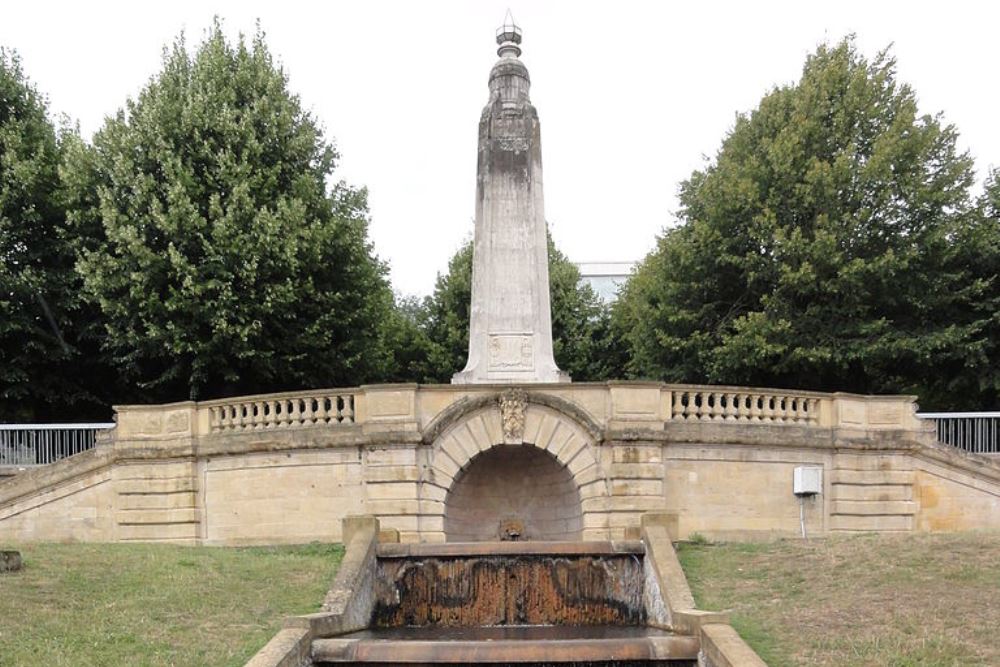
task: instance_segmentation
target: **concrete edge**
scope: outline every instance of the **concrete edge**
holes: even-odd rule
[[[702,626],[700,631],[701,645],[699,660],[699,667],[768,667],[765,663],[729,624],[713,623]]]
[[[266,645],[246,663],[244,667],[303,667],[312,664],[312,643],[315,638],[335,636],[367,627],[374,600],[374,576],[376,552],[379,533],[379,520],[373,516],[353,516],[343,519],[343,537],[346,550],[334,581],[324,599],[323,611],[285,618],[284,625]]]
[[[312,638],[308,629],[301,628],[283,628],[256,654],[246,663],[244,667],[304,667],[312,663],[311,652],[311,644]]]
[[[729,624],[729,615],[725,612],[697,610],[693,596],[673,545],[678,533],[678,518],[675,513],[647,512],[640,519],[642,539],[646,547],[646,559],[655,581],[648,583],[658,587],[666,612],[668,629],[682,635],[698,637],[700,642],[699,667],[767,667],[765,663]]]

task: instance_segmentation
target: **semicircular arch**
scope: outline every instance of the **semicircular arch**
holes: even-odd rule
[[[509,434],[504,433],[501,410],[495,395],[491,400],[469,405],[453,416],[443,428],[439,428],[430,444],[427,463],[422,481],[423,518],[421,531],[427,539],[445,539],[444,526],[445,502],[456,481],[480,454],[498,446],[518,445],[538,448],[549,454],[567,470],[579,492],[585,539],[607,539],[606,499],[609,494],[607,482],[601,466],[592,424],[581,423],[564,412],[536,401],[529,401],[524,409],[521,442],[512,442]]]

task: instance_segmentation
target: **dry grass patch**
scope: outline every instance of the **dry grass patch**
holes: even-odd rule
[[[796,665],[823,666],[861,665],[898,666],[1000,665],[1000,535],[913,535],[893,536],[870,534],[805,541],[789,540],[764,544],[681,544],[679,554],[699,607],[712,610],[731,609],[733,625],[772,667]]]
[[[19,547],[25,560],[22,572],[0,575],[0,665],[95,666],[129,665],[172,666],[242,665],[273,635],[287,615],[318,610],[344,552],[340,546],[318,545],[288,547],[223,548],[109,544],[33,544]]]

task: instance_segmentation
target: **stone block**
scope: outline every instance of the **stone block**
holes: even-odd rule
[[[415,466],[404,466],[367,466],[364,470],[364,480],[369,483],[394,482],[415,482],[419,480],[419,469]]]
[[[432,454],[431,465],[436,474],[435,483],[450,486],[451,482],[458,476],[461,470],[461,465],[449,454],[444,449],[440,449]]]
[[[661,387],[657,385],[620,385],[612,384],[609,389],[611,402],[611,419],[626,421],[662,421],[666,418],[662,413]]]
[[[195,523],[201,520],[201,510],[191,507],[189,508],[163,509],[149,509],[119,510],[116,515],[119,526],[131,524],[161,524],[184,523]]]
[[[596,460],[592,454],[585,449],[583,449],[566,464],[574,478],[589,467],[596,465]]]
[[[831,488],[831,499],[836,500],[861,501],[908,501],[913,500],[913,487],[909,485],[865,485],[833,484]]]
[[[659,479],[648,480],[628,479],[623,480],[613,480],[611,483],[611,496],[656,496],[662,500],[663,492],[663,482]]]
[[[403,515],[414,516],[418,515],[420,510],[419,503],[415,497],[411,500],[369,500],[365,502],[366,512],[379,517],[391,515]]]
[[[118,504],[120,510],[161,510],[181,508],[194,508],[197,504],[197,493],[184,491],[185,492],[154,494],[120,494]]]
[[[831,504],[831,514],[854,515],[911,515],[916,513],[918,509],[917,503],[911,501],[867,500],[833,500]]]
[[[378,538],[378,544],[386,544],[399,543],[400,540],[399,531],[393,528],[384,528],[379,531]]]
[[[832,515],[829,519],[829,528],[833,531],[863,532],[898,531],[912,531],[914,526],[914,517],[910,515],[872,515],[868,516],[858,515]]]
[[[583,515],[583,528],[585,532],[588,529],[607,529],[609,526],[609,521],[608,514],[604,512],[588,512]]]
[[[584,528],[582,532],[582,539],[585,541],[605,541],[613,538],[610,531],[607,527],[600,527],[598,528]]]
[[[903,485],[913,484],[915,476],[912,470],[849,470],[835,469],[830,472],[830,484],[878,485],[898,484]]]
[[[613,496],[607,499],[607,507],[609,511],[620,512],[625,511],[636,512],[653,512],[666,510],[666,506],[665,501],[662,496]]]
[[[365,450],[365,457],[367,465],[377,466],[381,465],[388,466],[412,466],[416,465],[416,448],[408,446],[406,447],[389,447],[385,448],[377,447],[370,447]]]
[[[388,482],[384,483],[367,483],[365,486],[366,494],[368,501],[381,500],[416,500],[418,496],[418,484],[415,482]]]
[[[719,623],[709,623],[701,626],[701,654],[704,658],[705,664],[714,667],[767,667],[766,663],[753,651],[730,625]]]
[[[125,480],[115,482],[115,490],[120,494],[157,494],[181,492],[192,492],[197,491],[197,482],[192,476],[188,478]]]
[[[611,449],[613,463],[624,464],[636,464],[659,463],[662,461],[662,445],[658,444],[615,444]]]
[[[550,414],[546,413],[542,419],[536,439],[530,442],[540,449],[548,449],[555,434],[559,426],[559,421]]]
[[[448,490],[435,484],[426,483],[421,486],[419,492],[421,500],[422,499],[437,501],[442,503],[447,499]]]

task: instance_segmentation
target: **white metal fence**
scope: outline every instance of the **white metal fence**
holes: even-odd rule
[[[101,431],[112,428],[115,423],[86,423],[82,424],[0,424],[0,466],[31,466],[48,464],[95,447],[96,435]]]
[[[1000,412],[975,412],[957,413],[918,413],[917,416],[923,419],[933,420],[936,424],[937,436],[939,441],[973,453],[990,454],[1000,454]]]

